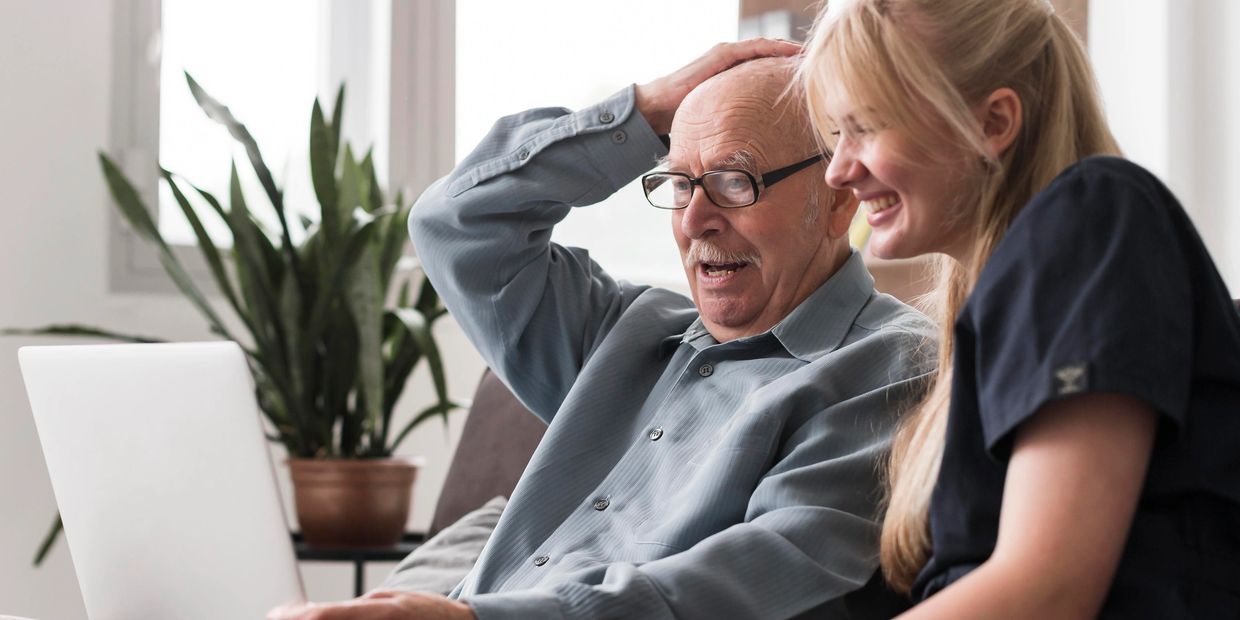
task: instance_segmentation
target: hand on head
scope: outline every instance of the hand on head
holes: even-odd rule
[[[795,56],[803,50],[800,44],[780,39],[755,38],[742,41],[717,44],[701,57],[672,73],[636,88],[636,107],[659,136],[669,133],[673,116],[687,94],[710,77],[748,60],[764,57]]]
[[[311,603],[284,605],[270,611],[267,615],[267,620],[477,620],[468,605],[436,594],[400,592],[379,590],[357,599],[336,603]]]

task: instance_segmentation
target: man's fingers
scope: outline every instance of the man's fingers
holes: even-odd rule
[[[802,46],[797,43],[781,39],[753,38],[726,45],[721,51],[728,62],[729,67],[751,59],[766,57],[788,57],[798,55],[802,50]]]
[[[272,610],[268,614],[265,620],[341,620],[371,618],[378,618],[375,612],[380,610],[372,610],[366,609],[366,603],[361,598],[334,603],[310,603],[283,605]]]
[[[665,134],[669,131],[672,117],[682,101],[690,91],[715,75],[743,62],[757,58],[770,57],[790,57],[799,54],[803,48],[799,44],[781,39],[755,38],[737,42],[718,43],[696,60],[672,73],[649,83],[637,87],[636,95],[638,111],[643,115],[657,134]]]

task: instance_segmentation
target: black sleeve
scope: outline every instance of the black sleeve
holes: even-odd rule
[[[985,267],[963,313],[975,330],[979,406],[987,449],[997,458],[1006,458],[1009,433],[1050,400],[1079,393],[1117,393],[1133,396],[1151,405],[1178,428],[1184,424],[1191,375],[1193,312],[1185,251],[1173,230],[1174,198],[1153,177],[1135,165],[1118,159],[1090,166],[1089,160],[1068,171],[1035,197],[1015,221]]]

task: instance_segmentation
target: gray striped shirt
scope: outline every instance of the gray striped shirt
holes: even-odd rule
[[[550,243],[551,230],[573,207],[600,201],[647,169],[667,150],[635,110],[632,87],[585,110],[537,109],[501,119],[474,152],[422,196],[409,222],[412,238],[431,279],[485,361],[549,427],[474,569],[453,594],[471,604],[479,618],[787,618],[813,610],[830,617],[841,596],[868,583],[877,567],[877,469],[898,411],[921,387],[930,368],[923,348],[933,331],[927,318],[874,289],[872,279],[857,254],[776,327],[756,336],[719,344],[704,328],[690,299],[672,292],[615,280],[590,259],[586,250]]]

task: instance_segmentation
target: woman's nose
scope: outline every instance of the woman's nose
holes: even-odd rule
[[[848,189],[854,184],[864,178],[867,172],[864,166],[856,157],[854,151],[846,141],[841,141],[833,155],[827,167],[825,178],[828,185],[836,189]]]

